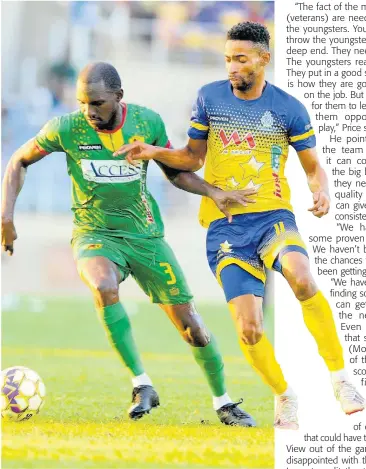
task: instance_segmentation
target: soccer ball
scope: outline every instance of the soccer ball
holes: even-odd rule
[[[46,391],[44,383],[38,374],[29,368],[19,366],[4,369],[1,373],[1,414],[3,419],[15,421],[27,420],[39,412],[43,405]]]

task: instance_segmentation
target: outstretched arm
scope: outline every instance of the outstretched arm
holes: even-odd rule
[[[330,206],[330,198],[328,186],[328,181],[326,173],[320,164],[315,147],[297,152],[303,168],[307,176],[308,184],[313,196],[313,206],[309,209],[315,217],[321,218],[329,212]]]
[[[180,149],[164,148],[147,144],[142,142],[137,141],[123,146],[112,155],[115,156],[126,154],[126,159],[133,165],[135,160],[146,160],[153,159],[172,168],[189,171],[197,171],[203,166],[207,150],[207,140],[190,139],[184,148]]]
[[[31,139],[16,151],[12,156],[7,166],[4,177],[2,192],[2,242],[3,250],[11,255],[13,254],[13,244],[17,237],[14,222],[14,210],[16,201],[24,182],[27,167],[43,158],[47,153],[37,146],[34,139]]]
[[[187,192],[211,198],[219,209],[227,218],[230,224],[232,220],[232,215],[229,210],[229,206],[234,203],[246,206],[250,203],[255,203],[255,200],[249,197],[255,195],[257,191],[255,189],[251,189],[228,191],[224,191],[210,184],[196,174],[190,171],[182,171],[170,168],[158,162],[158,164],[172,184],[178,188]]]

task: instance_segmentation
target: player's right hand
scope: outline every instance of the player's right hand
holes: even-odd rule
[[[133,165],[137,165],[136,160],[147,160],[154,159],[157,155],[157,149],[155,146],[144,143],[139,141],[136,141],[129,144],[124,145],[115,152],[113,154],[114,157],[121,155],[126,154],[126,160]]]
[[[14,251],[14,245],[13,247],[14,242],[17,238],[17,235],[13,221],[11,220],[2,219],[1,236],[1,241],[2,247],[4,252],[8,252],[9,255],[12,256]]]
[[[239,190],[228,191],[224,191],[218,188],[217,188],[211,193],[210,197],[215,203],[219,209],[226,217],[231,224],[232,220],[232,215],[229,210],[229,204],[240,204],[246,207],[249,203],[251,204],[256,202],[250,196],[256,195],[258,191],[255,188]]]

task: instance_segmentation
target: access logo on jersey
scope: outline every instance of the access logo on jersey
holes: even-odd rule
[[[92,160],[80,159],[81,167],[84,178],[89,181],[100,183],[125,183],[135,181],[141,179],[141,171],[142,163],[140,162],[135,166],[130,164],[125,160]]]
[[[78,147],[79,151],[89,151],[98,150],[102,150],[103,148],[101,144],[79,144]]]

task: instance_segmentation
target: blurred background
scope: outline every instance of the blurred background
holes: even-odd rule
[[[262,22],[268,27],[273,41],[274,31],[274,3],[270,1],[167,2],[159,1],[75,1],[19,1],[2,3],[2,175],[13,152],[28,139],[35,135],[49,118],[76,110],[75,83],[78,72],[90,61],[106,61],[112,63],[121,75],[126,100],[149,107],[160,113],[165,122],[170,140],[176,148],[185,144],[192,105],[199,87],[209,82],[226,78],[223,52],[226,32],[232,25],[245,20]],[[19,293],[46,294],[87,294],[87,290],[78,278],[69,247],[72,224],[70,209],[70,183],[66,169],[65,155],[55,153],[30,168],[16,207],[16,224],[18,235],[14,258],[3,257],[3,307],[10,308],[15,307]],[[153,163],[149,166],[148,184],[164,215],[168,240],[174,249],[185,271],[194,294],[199,298],[224,298],[207,265],[205,254],[205,230],[198,225],[197,214],[200,198],[178,190],[165,180],[159,168]],[[129,287],[124,289],[124,298],[144,297],[134,282],[128,279]],[[42,303],[33,295],[34,309],[41,308]],[[268,72],[268,80],[273,80],[273,60]]]

